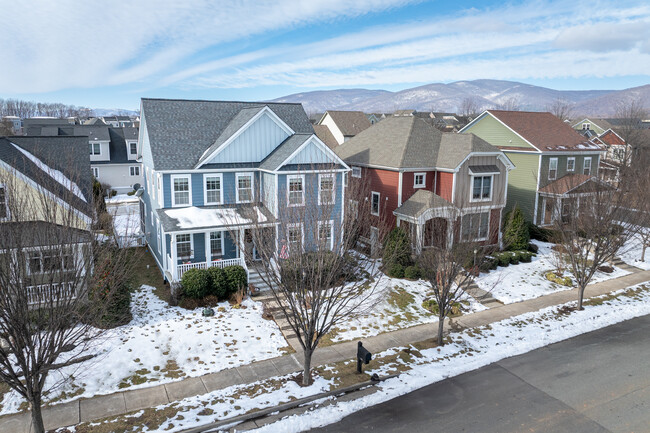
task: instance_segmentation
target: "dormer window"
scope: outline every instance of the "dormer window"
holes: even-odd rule
[[[100,143],[90,143],[90,155],[101,155],[101,147]]]
[[[130,145],[130,155],[137,155],[137,142],[131,142]]]

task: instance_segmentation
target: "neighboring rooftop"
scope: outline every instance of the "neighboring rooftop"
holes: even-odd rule
[[[341,132],[345,137],[352,137],[369,128],[371,124],[366,115],[366,114],[361,111],[328,111],[325,114],[329,114]]]
[[[396,116],[387,118],[364,131],[349,140],[335,150],[339,157],[348,163],[401,169],[412,168],[442,168],[455,169],[465,158],[470,152],[500,152],[497,148],[472,134],[443,133],[425,121],[415,116]]]
[[[561,151],[600,150],[600,147],[588,141],[568,124],[564,122],[549,112],[537,112],[494,110],[488,110],[489,113],[513,130],[521,136],[540,151]]]
[[[334,150],[338,147],[338,143],[335,138],[332,134],[331,131],[327,125],[313,125],[314,131],[318,138],[330,148]]]

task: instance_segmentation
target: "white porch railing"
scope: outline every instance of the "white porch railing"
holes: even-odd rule
[[[247,276],[248,281],[249,271],[245,262],[244,258],[236,258],[234,259],[230,259],[218,260],[202,262],[181,264],[177,266],[177,279],[180,280],[185,272],[190,269],[206,269],[210,267],[215,267],[224,268],[228,266],[237,265],[241,266],[245,269]]]
[[[47,302],[52,302],[57,300],[61,297],[68,299],[74,299],[76,295],[75,287],[71,281],[66,283],[56,283],[36,285],[27,287],[27,294],[28,304],[32,305]]]

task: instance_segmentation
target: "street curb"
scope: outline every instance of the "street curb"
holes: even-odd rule
[[[270,414],[279,413],[286,411],[310,402],[324,398],[344,394],[370,386],[374,386],[385,380],[400,376],[398,374],[392,374],[373,380],[368,381],[342,388],[314,395],[276,406],[222,420],[185,430],[180,431],[180,433],[198,433],[207,432],[228,425],[235,425],[247,421],[264,417]]]

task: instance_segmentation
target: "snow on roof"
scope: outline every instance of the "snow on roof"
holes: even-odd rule
[[[167,216],[177,220],[179,228],[184,229],[189,229],[205,227],[249,224],[253,223],[253,220],[242,216],[238,209],[234,208],[205,209],[191,206],[183,208],[166,210],[164,211]],[[266,222],[267,218],[256,205],[254,208],[257,218],[257,222]]]
[[[111,204],[130,203],[134,203],[139,201],[139,198],[137,196],[133,195],[122,194],[118,194],[118,195],[108,198],[105,199],[106,204]]]
[[[82,192],[76,183],[72,181],[61,172],[52,168],[43,162],[31,153],[13,143],[10,143],[19,151],[28,158],[43,171],[64,187],[70,190],[79,198],[85,202],[87,201]]]

